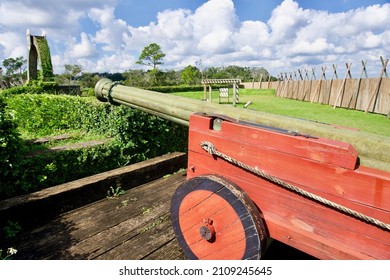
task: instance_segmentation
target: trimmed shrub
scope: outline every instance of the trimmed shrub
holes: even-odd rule
[[[71,131],[81,131],[101,135],[108,138],[114,138],[109,143],[93,147],[47,154],[31,157],[21,156],[17,162],[16,168],[9,172],[12,176],[3,180],[4,184],[0,188],[0,199],[16,195],[27,193],[87,176],[175,151],[185,151],[187,147],[187,128],[140,111],[122,106],[115,106],[97,101],[95,98],[44,94],[24,94],[7,96],[7,111],[14,116],[14,120],[24,138],[35,138],[43,136],[54,135]],[[12,129],[16,134],[16,124]]]
[[[10,184],[14,179],[14,171],[18,168],[18,164],[21,146],[22,146],[22,141],[17,131],[17,127],[11,116],[6,109],[6,104],[3,98],[0,96],[0,191],[8,194],[12,193],[12,185]]]

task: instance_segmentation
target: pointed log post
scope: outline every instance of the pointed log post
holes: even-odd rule
[[[374,100],[376,100],[375,101],[372,107],[372,111],[376,110],[375,109],[375,105],[376,101],[379,91],[382,79],[384,73],[386,73],[386,69],[389,59],[386,59],[382,64],[382,69],[377,83],[375,89],[365,110],[366,114],[368,112],[370,107]],[[382,57],[381,58],[382,60]]]
[[[339,92],[335,101],[333,108],[336,108],[337,104],[339,101],[340,98],[340,105],[338,106],[341,106],[342,100],[341,96],[343,95],[345,87],[345,85],[348,75],[351,79],[350,68],[352,64],[353,63],[346,63],[346,67],[347,67],[346,73],[339,90]]]

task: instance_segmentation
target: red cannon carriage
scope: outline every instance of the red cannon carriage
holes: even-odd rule
[[[276,239],[320,259],[390,259],[390,177],[388,155],[390,138],[373,136],[364,140],[376,143],[371,154],[380,156],[373,159],[365,149],[367,142],[356,141],[355,145],[337,139],[366,138],[364,133],[347,131],[316,124],[317,132],[311,123],[306,126],[305,121],[296,120],[297,126],[306,133],[283,128],[283,125],[270,125],[266,115],[259,122],[257,112],[245,113],[236,108],[229,109],[225,106],[198,101],[186,100],[162,94],[121,86],[103,78],[94,88],[98,99],[139,109],[184,124],[189,124],[189,135],[187,181],[175,191],[171,204],[171,220],[178,241],[188,259],[262,259],[268,238]],[[381,168],[362,164],[362,158],[368,163],[377,162]],[[282,124],[292,119],[276,117]],[[328,133],[331,137],[323,137],[324,132]]]

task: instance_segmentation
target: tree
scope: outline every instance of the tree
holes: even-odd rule
[[[136,62],[137,64],[149,66],[153,68],[153,70],[157,70],[157,65],[159,65],[163,64],[162,60],[165,56],[165,55],[162,51],[160,46],[159,45],[155,43],[151,43],[151,44],[147,46],[143,49],[141,54],[139,57],[138,61]]]
[[[22,65],[26,64],[27,60],[26,60],[21,56],[22,57],[12,58],[8,58],[3,60],[3,65],[6,69],[6,75],[21,74],[23,73]]]
[[[69,78],[69,84],[71,84],[71,79],[76,77],[76,76],[82,72],[82,66],[80,65],[73,65],[67,64],[63,67],[65,67],[65,76]]]
[[[148,86],[146,79],[146,73],[142,70],[135,70],[131,69],[124,72],[123,75],[125,77],[125,81],[124,84],[128,86],[135,87],[144,87]]]
[[[23,84],[25,79],[25,67],[22,67],[26,64],[27,60],[26,60],[21,56],[22,57],[12,58],[8,58],[3,60],[3,65],[6,71],[5,72],[1,71],[0,72],[1,87],[5,88],[9,88],[13,86],[19,86]]]

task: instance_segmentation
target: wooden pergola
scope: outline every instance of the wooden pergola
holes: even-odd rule
[[[202,82],[204,86],[204,99],[209,101],[210,103],[211,101],[212,84],[232,84],[233,86],[233,105],[236,106],[236,103],[240,102],[239,101],[239,96],[238,91],[239,85],[242,81],[239,79],[203,79]],[[209,89],[209,98],[207,98],[207,85]]]

